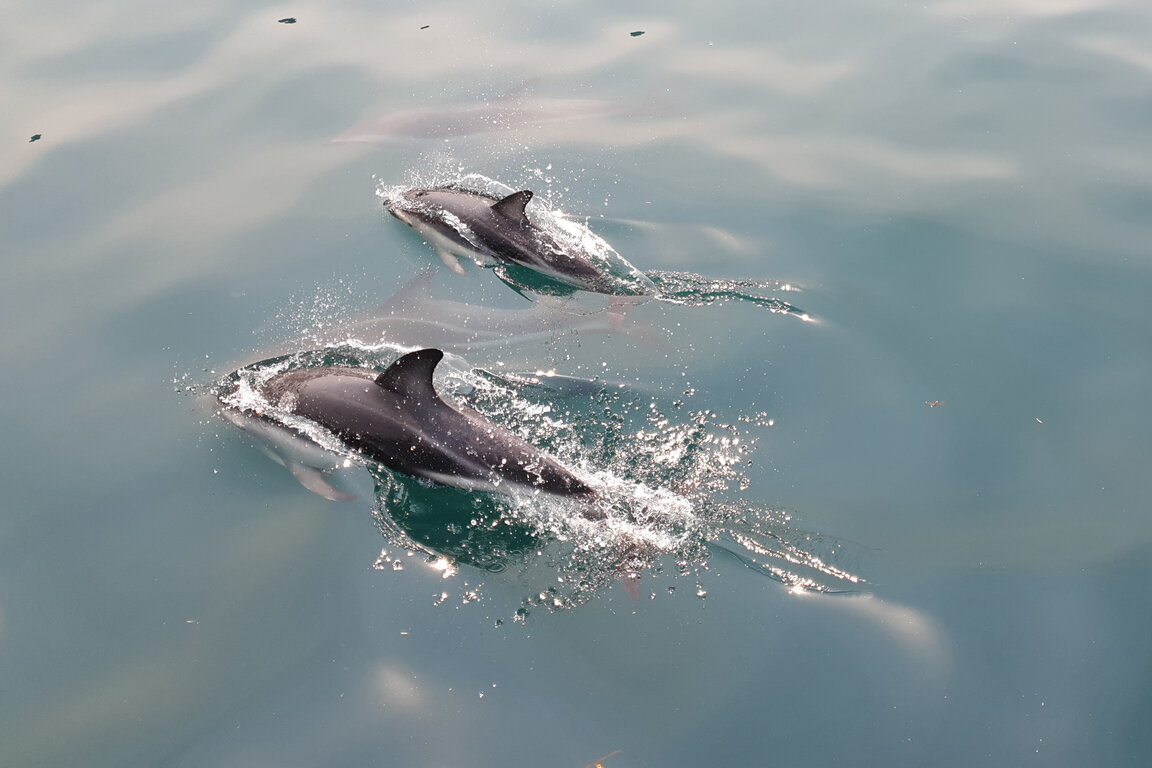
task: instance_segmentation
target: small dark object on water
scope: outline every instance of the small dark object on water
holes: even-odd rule
[[[35,142],[41,139],[42,135],[38,133],[33,135],[32,135],[29,141],[29,143]]]
[[[646,33],[642,30],[638,30],[630,33],[630,36],[635,37],[641,36],[642,35]]]
[[[430,25],[424,25],[419,28],[422,30],[424,30],[430,28]]]
[[[288,24],[295,24],[298,20],[294,17],[288,17],[277,20],[279,23]]]

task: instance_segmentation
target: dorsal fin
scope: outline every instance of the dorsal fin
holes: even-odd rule
[[[525,207],[534,195],[530,190],[524,190],[513,193],[490,206],[497,214],[522,224],[528,223]]]
[[[376,384],[403,397],[415,397],[422,400],[438,400],[439,398],[433,386],[433,372],[445,354],[440,349],[428,348],[406,354],[393,363],[375,379]]]
[[[400,315],[411,314],[416,306],[431,299],[431,292],[429,287],[433,278],[436,274],[436,268],[427,268],[413,277],[372,314],[373,316],[382,317],[393,315]]]

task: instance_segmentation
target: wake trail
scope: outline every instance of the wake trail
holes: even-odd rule
[[[764,307],[774,313],[793,315],[806,322],[814,319],[809,313],[791,303],[767,294],[798,290],[791,285],[777,281],[761,281],[742,279],[716,279],[689,272],[650,270],[644,273],[658,290],[655,299],[687,306],[708,306],[735,301],[745,302]]]

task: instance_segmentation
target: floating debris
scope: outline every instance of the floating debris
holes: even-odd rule
[[[646,33],[642,30],[638,30],[630,33],[630,36],[634,37],[638,37]]]
[[[278,23],[287,24],[293,24],[297,23],[297,19],[294,17],[287,17],[278,20]]]
[[[430,28],[430,25],[424,25],[419,28],[422,30],[424,30]]]
[[[33,135],[30,138],[29,143],[35,142],[41,139],[43,135],[38,133]]]

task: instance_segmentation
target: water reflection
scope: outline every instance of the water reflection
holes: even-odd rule
[[[542,544],[540,530],[525,519],[519,519],[507,501],[491,494],[478,494],[451,488],[432,487],[394,475],[376,472],[378,500],[375,511],[377,522],[386,538],[397,544],[413,547],[431,556],[434,564],[448,558],[448,562],[464,564],[486,572],[497,573],[504,571],[514,562],[523,561]],[[384,553],[377,564],[377,568],[397,570],[403,562]]]
[[[793,95],[810,94],[844,78],[857,70],[857,66],[852,62],[815,60],[803,62],[760,47],[728,47],[720,48],[709,46],[703,49],[692,50],[686,55],[669,62],[668,70],[694,78],[706,78],[725,83],[726,88],[741,85],[751,85],[770,91],[778,91]]]
[[[867,24],[893,30],[877,38],[831,39],[805,49],[786,45],[788,24],[804,25],[806,13],[774,21],[785,25],[768,46],[732,40],[710,45],[706,33],[665,18],[646,22],[644,37],[629,38],[630,26],[570,8],[528,14],[523,28],[508,29],[477,9],[462,6],[428,27],[428,9],[391,14],[383,25],[375,8],[303,5],[296,25],[281,25],[262,11],[239,12],[231,6],[182,8],[177,17],[142,24],[146,9],[135,3],[83,14],[83,21],[62,29],[57,17],[24,5],[13,9],[13,27],[25,30],[5,51],[7,109],[29,120],[25,136],[41,131],[47,138],[33,146],[11,142],[0,145],[0,188],[18,180],[60,148],[135,130],[128,140],[164,135],[173,142],[192,142],[192,134],[218,136],[212,162],[186,163],[187,154],[169,153],[162,166],[171,183],[155,190],[155,202],[113,210],[101,223],[103,247],[113,250],[128,238],[219,242],[284,214],[317,178],[351,164],[364,169],[364,155],[336,151],[325,142],[345,129],[355,112],[390,117],[360,138],[384,135],[445,135],[464,164],[512,162],[542,148],[595,146],[603,150],[659,146],[674,154],[686,147],[710,164],[730,157],[750,163],[783,187],[767,197],[802,191],[885,208],[937,208],[964,197],[946,186],[1025,179],[1065,157],[1045,134],[1031,137],[1043,156],[996,141],[931,140],[943,118],[966,119],[1000,113],[1009,94],[971,104],[963,81],[951,89],[909,90],[905,71],[931,72],[967,47],[941,29],[923,26],[924,49],[909,53],[896,45],[910,20],[890,10],[874,8]],[[236,109],[295,77],[331,73],[317,88],[336,89],[331,116],[296,113],[286,134],[248,136],[231,148],[226,131],[236,129]],[[1006,6],[975,1],[935,3],[921,15],[959,21],[994,42],[1033,19],[1124,7],[1108,0],[1066,0],[1054,4],[1019,0]],[[1147,69],[1148,57],[1137,42],[1113,35],[1089,35],[1070,42]],[[654,100],[602,75],[631,70],[660,85]],[[423,162],[411,152],[385,158],[389,168]],[[1016,55],[1031,64],[1043,55],[1022,46]],[[484,44],[486,67],[474,67],[476,45]],[[652,102],[675,105],[668,111],[645,109]],[[96,75],[76,76],[74,60]],[[760,11],[742,10],[750,22],[760,20]],[[905,63],[890,52],[898,48],[913,59]],[[906,127],[928,121],[913,138]],[[293,109],[287,96],[275,109]],[[559,24],[572,34],[549,34]],[[999,232],[1012,222],[991,221]],[[838,106],[825,115],[820,104]]]
[[[1152,50],[1143,38],[1139,40],[1117,36],[1085,36],[1077,39],[1076,44],[1083,49],[1109,57],[1117,59],[1125,63],[1147,71],[1152,71]]]
[[[973,19],[1010,20],[1014,17],[1024,18],[1039,17],[1056,17],[1082,13],[1117,5],[1115,0],[945,0],[929,7],[930,13]]]
[[[394,660],[378,663],[374,676],[375,689],[380,705],[395,708],[408,715],[427,713],[449,705],[448,701],[433,701],[440,696],[420,685],[420,679],[416,670],[405,666]]]

